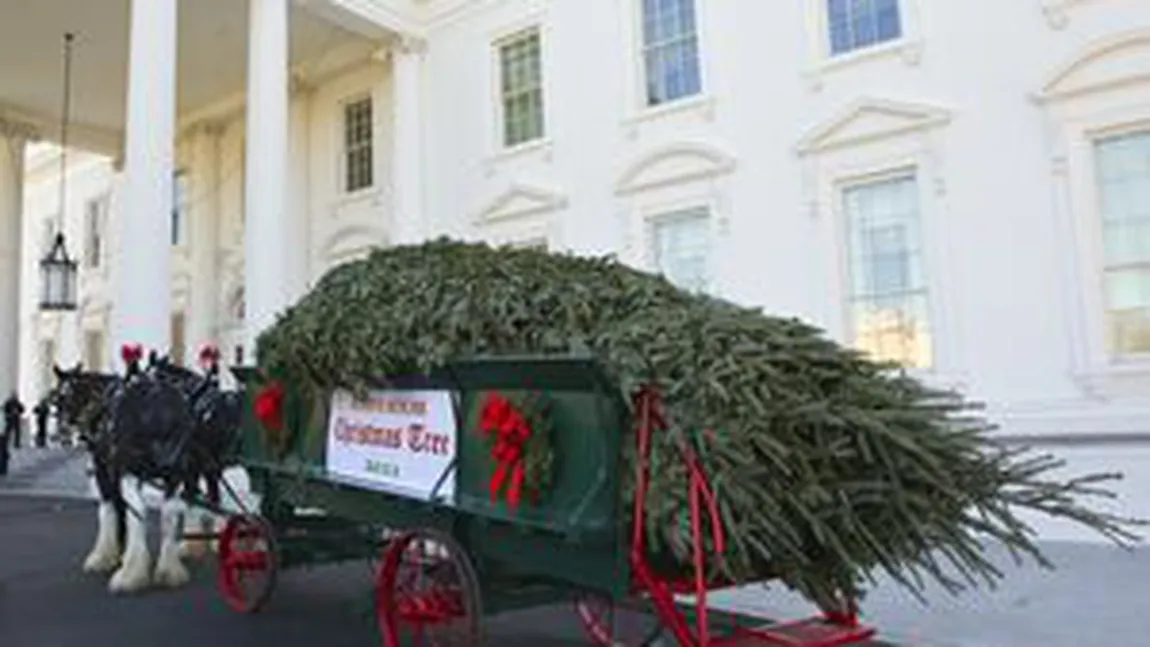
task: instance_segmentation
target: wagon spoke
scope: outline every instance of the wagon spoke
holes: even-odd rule
[[[239,553],[232,556],[229,561],[230,566],[240,571],[262,571],[267,569],[268,565],[268,557],[266,552],[261,551],[257,552],[256,551]]]

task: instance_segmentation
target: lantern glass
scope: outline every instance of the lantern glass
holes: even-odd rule
[[[58,234],[52,248],[44,259],[40,261],[41,277],[41,309],[50,311],[59,310],[74,310],[76,306],[76,283],[77,263],[68,257],[62,234]]]

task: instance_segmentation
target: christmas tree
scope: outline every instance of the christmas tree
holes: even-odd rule
[[[771,575],[819,603],[860,592],[867,578],[882,570],[915,592],[928,576],[955,592],[964,584],[993,584],[1000,573],[984,556],[984,541],[994,540],[1048,567],[1019,511],[1030,510],[1080,522],[1122,545],[1135,539],[1128,521],[1091,510],[1080,498],[1110,496],[1099,484],[1121,476],[1101,473],[1061,482],[1048,475],[1063,464],[1054,457],[996,445],[976,406],[955,393],[935,390],[895,369],[835,343],[813,326],[679,290],[663,278],[641,272],[608,258],[589,258],[444,240],[375,250],[367,258],[334,268],[258,340],[261,368],[322,393],[333,388],[363,389],[382,376],[426,372],[451,360],[490,354],[555,354],[591,351],[628,397],[645,384],[661,391],[670,430],[655,439],[647,535],[652,550],[678,564],[690,564],[687,473],[678,451],[684,443],[698,454],[714,489],[729,546],[721,557],[708,546],[710,569],[736,583],[761,581]]]

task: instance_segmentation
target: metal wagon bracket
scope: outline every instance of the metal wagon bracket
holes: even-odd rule
[[[638,415],[636,481],[630,562],[637,584],[648,592],[657,615],[675,637],[680,647],[836,647],[859,644],[870,639],[877,631],[859,624],[857,606],[850,600],[845,611],[824,611],[824,616],[755,628],[737,627],[734,635],[718,638],[712,636],[707,602],[708,592],[727,582],[707,579],[703,522],[709,523],[711,539],[720,558],[725,549],[725,535],[716,497],[697,453],[685,443],[679,443],[679,450],[689,475],[689,508],[692,538],[692,576],[686,581],[675,581],[659,576],[648,561],[645,531],[647,493],[649,489],[651,438],[654,431],[664,431],[668,429],[658,392],[649,386],[641,389],[634,399]],[[673,597],[677,594],[694,595],[694,627]]]

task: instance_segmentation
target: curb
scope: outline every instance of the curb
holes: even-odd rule
[[[6,488],[0,485],[0,497],[37,498],[53,498],[58,499],[95,502],[96,498],[90,494],[57,490]]]

